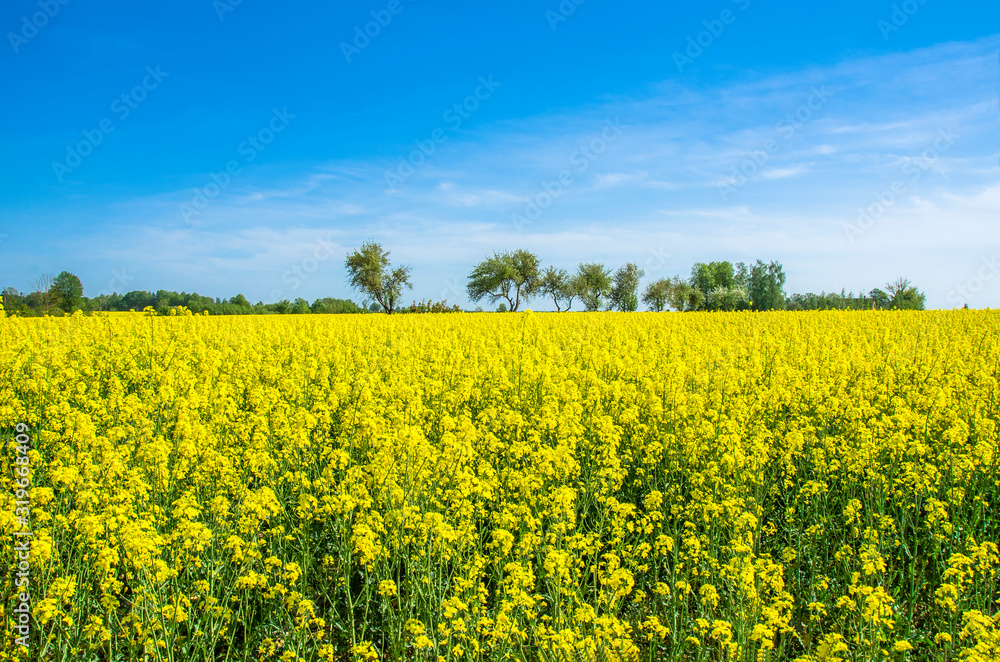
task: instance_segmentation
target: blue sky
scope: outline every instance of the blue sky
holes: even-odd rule
[[[496,249],[529,248],[546,263],[572,269],[581,261],[640,264],[649,279],[688,273],[693,261],[774,259],[785,264],[788,292],[871,289],[903,275],[925,290],[931,307],[1000,307],[1000,7],[995,1],[909,2],[715,0],[699,3],[566,1],[473,3],[391,0],[339,3],[185,0],[168,3],[13,0],[0,9],[0,73],[5,97],[0,172],[0,284],[27,291],[38,274],[66,269],[80,276],[89,297],[102,291],[164,288],[227,297],[240,291],[253,301],[354,295],[346,285],[342,258],[367,238],[375,238],[413,269],[414,297],[466,304],[464,279],[475,263]]]

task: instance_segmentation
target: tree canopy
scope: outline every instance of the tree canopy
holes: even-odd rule
[[[396,308],[404,288],[412,289],[410,278],[411,266],[399,266],[392,270],[389,258],[390,252],[375,241],[371,240],[364,243],[361,248],[348,255],[345,262],[349,277],[349,283],[356,290],[378,302],[387,314],[392,314]]]
[[[912,285],[908,279],[900,277],[896,281],[886,284],[888,299],[886,307],[904,310],[923,310],[925,306],[925,295]]]
[[[83,292],[83,287],[79,278],[73,274],[67,271],[62,271],[52,282],[50,289],[53,303],[65,312],[72,312],[81,307]]]
[[[516,312],[522,302],[526,302],[539,291],[541,284],[540,261],[536,255],[526,250],[520,249],[515,251],[499,252],[476,265],[470,275],[466,290],[471,301],[477,302],[484,298],[488,298],[491,304],[501,299],[505,300],[509,311]]]
[[[640,269],[636,264],[629,262],[615,272],[612,286],[609,293],[609,308],[624,312],[634,312],[639,308],[638,293],[640,280],[644,275],[644,270]]]
[[[587,311],[596,311],[602,308],[605,300],[609,297],[613,283],[611,273],[602,263],[584,263],[579,265],[575,278],[578,288],[578,293]]]
[[[661,278],[647,285],[642,297],[643,302],[654,312],[662,312],[670,305],[671,297],[672,284],[670,280],[665,278]]]
[[[578,295],[578,284],[576,279],[570,276],[567,270],[550,266],[545,270],[540,279],[539,292],[552,298],[558,312],[563,312],[563,305],[567,311],[571,309],[573,301]]]
[[[779,262],[773,261],[767,264],[759,260],[750,268],[747,290],[751,306],[755,310],[780,310],[785,308],[785,299],[784,286],[786,279],[782,266]]]

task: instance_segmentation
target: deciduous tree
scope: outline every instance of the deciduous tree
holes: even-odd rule
[[[654,312],[661,312],[670,305],[672,286],[671,280],[665,278],[661,278],[647,285],[642,298],[643,302]]]
[[[570,310],[574,299],[578,296],[576,279],[570,276],[566,270],[550,266],[543,273],[540,280],[539,292],[552,298],[558,312],[562,312],[565,305],[565,310]]]
[[[886,284],[886,288],[889,299],[887,307],[903,310],[923,310],[925,307],[925,295],[912,285],[908,279],[900,277],[896,281]]]
[[[705,299],[704,293],[689,282],[682,280],[679,276],[675,276],[671,281],[671,286],[669,298],[671,307],[678,311],[693,311],[698,310],[703,307]]]
[[[587,311],[599,311],[610,294],[613,282],[610,271],[602,264],[596,263],[584,263],[579,265],[577,273],[574,278],[578,288],[579,295]]]
[[[51,295],[51,303],[57,306],[65,312],[72,312],[81,306],[83,293],[83,287],[79,278],[73,274],[67,271],[62,271],[52,282],[50,287]]]
[[[755,264],[750,267],[748,293],[751,306],[753,310],[780,310],[785,308],[785,297],[784,286],[786,279],[782,266],[779,262],[773,261],[767,264],[758,259]]]
[[[509,311],[516,312],[522,302],[526,302],[537,292],[541,282],[541,276],[538,256],[526,250],[520,249],[512,252],[497,253],[475,266],[469,277],[467,292],[470,300],[477,302],[487,297],[492,304],[503,298],[507,302]]]
[[[629,262],[615,272],[613,283],[609,294],[610,302],[609,307],[622,312],[635,312],[638,308],[638,290],[640,280],[644,274],[643,270],[633,263]]]
[[[348,273],[350,285],[356,290],[367,296],[373,297],[387,314],[393,314],[404,288],[412,289],[410,278],[411,266],[401,266],[391,269],[388,250],[384,250],[379,243],[371,240],[364,243],[361,248],[348,255],[345,262]]]

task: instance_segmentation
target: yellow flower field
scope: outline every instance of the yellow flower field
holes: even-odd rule
[[[1000,420],[1000,313],[990,311],[809,313],[336,315],[252,317],[142,316],[0,319],[0,464],[8,482],[0,509],[4,581],[2,660],[749,660],[996,660],[1000,654],[997,445]],[[18,506],[30,508],[30,583],[17,589]],[[20,592],[30,592],[31,625],[27,649],[16,642]],[[30,467],[29,499],[17,496],[18,468]],[[31,439],[26,459],[19,462],[18,423]]]

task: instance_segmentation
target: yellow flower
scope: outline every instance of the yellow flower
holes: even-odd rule
[[[179,657],[208,645],[220,657],[244,655],[246,645],[261,659],[474,659],[489,662],[520,651],[545,659],[629,662],[662,652],[669,635],[713,659],[772,659],[780,642],[801,635],[809,662],[875,658],[917,652],[894,631],[902,609],[894,597],[916,590],[923,626],[940,650],[966,662],[993,660],[1000,628],[988,590],[1000,571],[1000,549],[981,521],[999,501],[996,403],[1000,316],[997,311],[729,313],[659,317],[610,313],[508,316],[391,315],[196,316],[175,305],[165,314],[22,318],[0,320],[0,468],[8,478],[0,525],[11,542],[30,529],[30,576],[9,595],[0,617],[14,624],[19,587],[50,643],[78,658],[109,644],[153,657]]]
[[[384,580],[379,583],[378,593],[384,597],[393,597],[397,595],[397,588],[395,582],[391,580]]]

